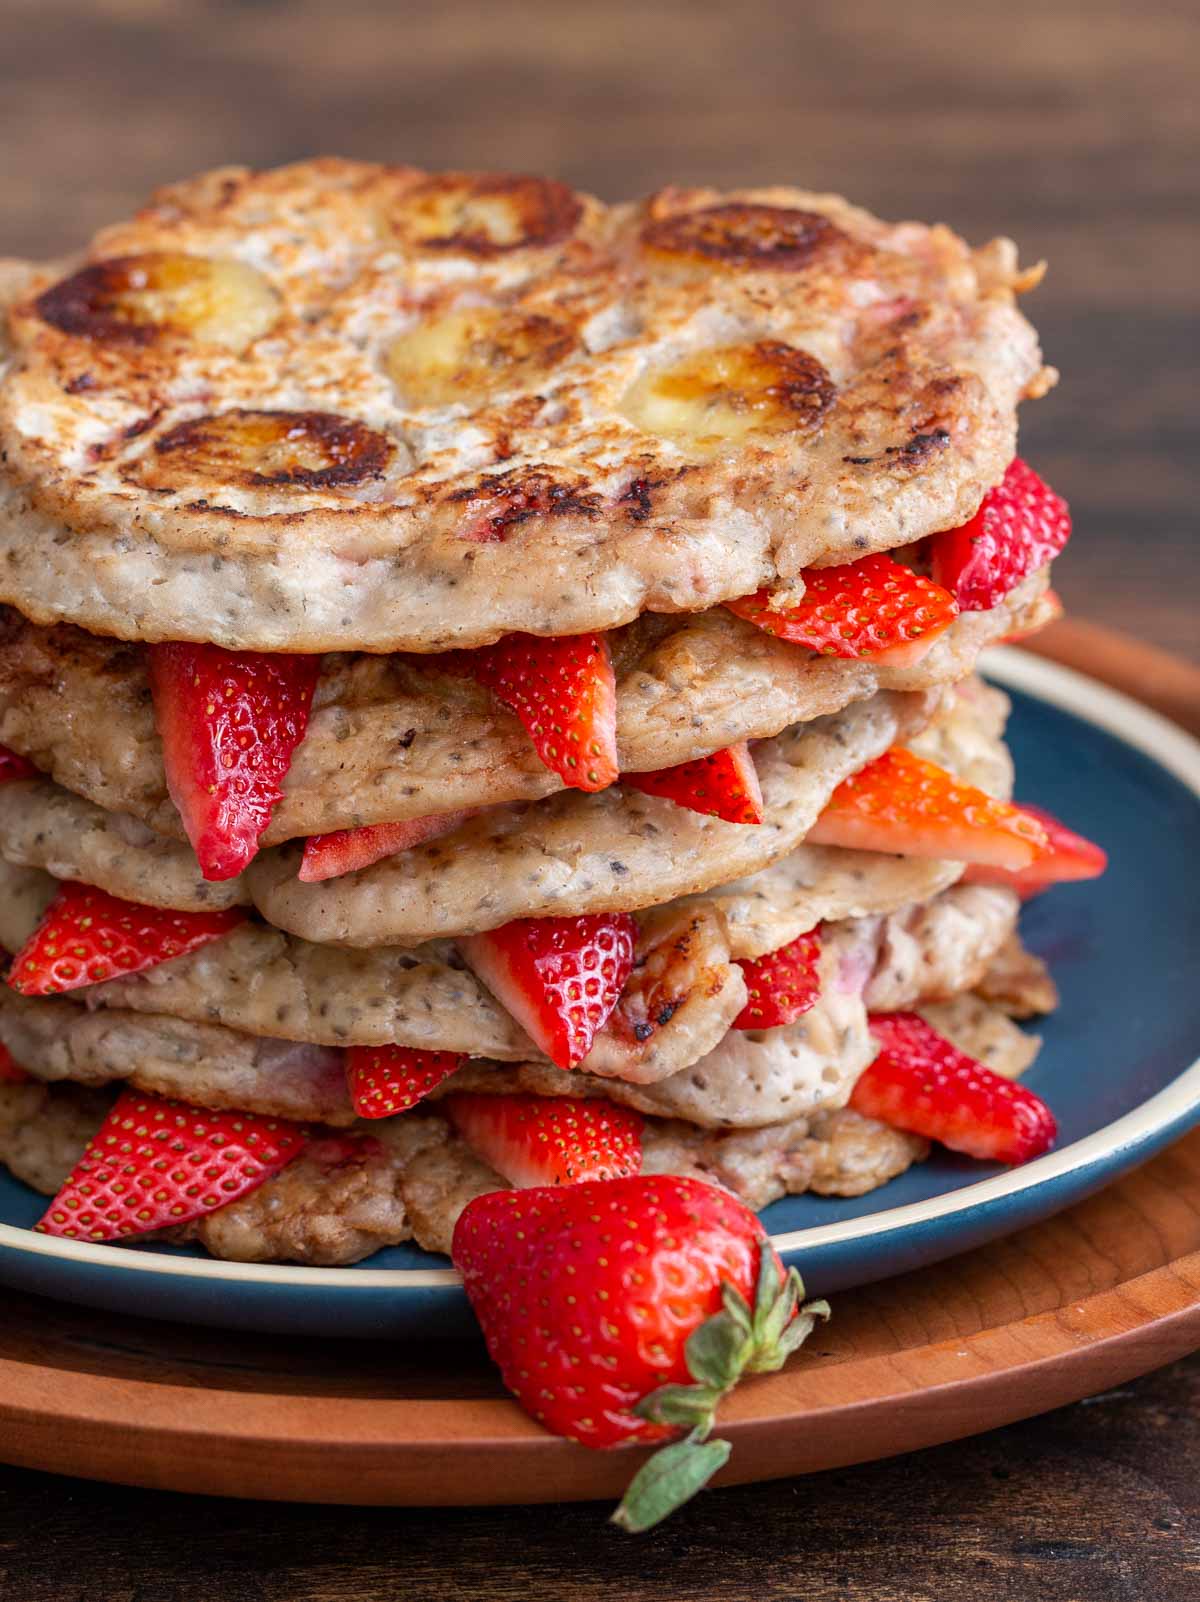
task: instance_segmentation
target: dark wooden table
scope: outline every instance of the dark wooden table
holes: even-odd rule
[[[1022,448],[1073,501],[1078,533],[1059,585],[1073,610],[1200,658],[1195,424],[1198,12],[1184,4],[1010,0],[1002,6],[848,0],[826,5],[722,0],[527,0],[304,0],[0,0],[1,250],[38,254],[67,250],[162,180],[221,161],[269,164],[320,150],[438,165],[549,170],[611,198],[669,182],[790,180],[845,192],[885,215],[939,216],[975,240],[1006,231],[1052,272],[1029,306],[1064,385],[1027,414]],[[618,1537],[593,1506],[523,1511],[364,1512],[193,1501],[0,1469],[0,1595],[8,1602],[379,1602],[394,1598],[735,1599],[1100,1602],[1180,1602],[1200,1594],[1200,1358],[1122,1390],[1021,1426],[891,1463],[706,1498],[648,1541]]]

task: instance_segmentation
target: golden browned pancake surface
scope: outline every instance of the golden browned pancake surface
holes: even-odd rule
[[[9,353],[0,384],[0,595],[41,623],[65,619],[122,639],[203,638],[234,648],[385,651],[483,644],[512,629],[558,635],[617,626],[647,611],[689,611],[965,521],[1014,455],[1017,401],[1047,384],[1033,331],[1014,306],[1024,280],[1005,240],[973,252],[945,227],[884,223],[836,198],[792,189],[661,192],[640,205],[608,207],[548,179],[421,172],[325,159],[261,174],[226,168],[164,190],[134,219],[101,232],[81,260],[47,269],[11,265],[0,277],[9,305]]]

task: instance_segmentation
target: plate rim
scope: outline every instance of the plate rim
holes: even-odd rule
[[[782,1252],[819,1248],[931,1224],[1073,1175],[1138,1144],[1140,1138],[1170,1131],[1200,1105],[1200,1061],[1199,1057],[1154,1096],[1091,1135],[1014,1170],[920,1201],[907,1203],[864,1217],[772,1234],[773,1245]],[[0,1222],[0,1250],[137,1274],[161,1274],[211,1283],[226,1282],[253,1284],[261,1288],[306,1287],[346,1291],[448,1289],[462,1285],[454,1268],[343,1269],[270,1264],[229,1263],[41,1236],[31,1230]],[[1018,690],[1100,728],[1155,762],[1200,800],[1200,741],[1138,700],[1072,668],[1011,646],[985,652],[979,670],[1005,687]]]

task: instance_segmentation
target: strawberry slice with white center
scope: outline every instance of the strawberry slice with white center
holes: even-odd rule
[[[1002,885],[1012,888],[1024,901],[1057,884],[1087,880],[1100,876],[1107,868],[1108,858],[1103,848],[1072,830],[1044,809],[1024,803],[1021,810],[1042,825],[1049,847],[1027,867],[1015,871],[975,863],[968,867],[962,882]]]
[[[50,995],[138,973],[186,954],[222,936],[245,921],[245,913],[237,908],[208,912],[170,911],[127,901],[86,885],[64,882],[45,912],[41,921],[14,958],[6,983],[13,989],[26,996]]]
[[[846,565],[803,570],[804,594],[798,601],[785,603],[766,590],[725,603],[729,610],[768,633],[828,656],[865,659],[905,667],[920,659],[955,618],[959,608],[947,590],[882,553]]]
[[[1059,554],[1072,534],[1069,507],[1021,458],[1013,458],[1001,483],[987,493],[975,515],[965,525],[933,535],[929,546],[933,578],[953,594],[963,611],[991,610],[1025,578]]]
[[[779,948],[756,959],[737,959],[745,979],[749,999],[731,1026],[741,1030],[770,1029],[790,1024],[814,1006],[820,995],[819,963],[821,952],[820,926]]]
[[[32,1076],[14,1060],[7,1047],[0,1045],[0,1084],[22,1084],[30,1081]]]
[[[439,1084],[464,1065],[468,1059],[466,1055],[389,1045],[385,1046],[347,1048],[345,1064],[348,1088],[358,1117],[370,1119],[390,1117],[408,1110],[419,1102]]]
[[[568,917],[515,920],[501,928],[461,939],[457,944],[464,960],[553,1063],[567,1070],[583,1059],[617,1003],[632,968],[636,930],[634,919],[627,913],[604,913]]]
[[[471,675],[524,724],[540,760],[569,787],[594,792],[606,788],[618,778],[615,680],[608,642],[602,633],[552,638],[512,633],[489,647],[447,654],[442,661],[447,670]]]
[[[870,1025],[881,1052],[857,1081],[848,1104],[860,1114],[982,1160],[1019,1164],[1045,1153],[1057,1136],[1057,1124],[1047,1105],[1036,1095],[960,1051],[915,1013],[872,1014]]]
[[[806,838],[809,843],[917,857],[932,857],[993,865],[1012,870],[1026,868],[1047,846],[1043,825],[1022,809],[993,798],[974,786],[961,783],[945,770],[903,748],[893,747],[838,786]]]
[[[454,831],[479,809],[466,809],[390,823],[384,823],[312,836],[306,840],[298,876],[304,882],[318,882],[362,869],[388,857],[436,839]]]
[[[253,858],[282,791],[295,749],[304,737],[321,661],[320,657],[228,651],[210,644],[169,643],[148,646],[149,677],[169,789],[206,880],[235,878]]]
[[[39,770],[27,759],[5,746],[0,745],[0,783],[40,776]]]
[[[763,822],[763,799],[756,769],[746,741],[709,755],[664,770],[622,773],[622,783],[641,792],[666,798],[683,807],[733,823],[755,825]]]
[[[96,1242],[115,1240],[180,1225],[215,1211],[245,1196],[288,1165],[305,1147],[308,1135],[297,1124],[230,1111],[209,1112],[175,1101],[128,1091],[121,1095],[35,1229],[54,1236]]]
[[[529,1095],[460,1094],[448,1096],[442,1106],[471,1148],[514,1187],[573,1184],[626,1177],[641,1171],[641,1137],[644,1121],[638,1113],[601,1099],[554,1098]]]

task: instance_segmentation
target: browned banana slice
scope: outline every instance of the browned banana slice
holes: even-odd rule
[[[818,252],[844,237],[827,217],[817,212],[760,204],[733,202],[661,217],[646,224],[641,234],[644,247],[655,255],[694,263],[777,271],[792,271],[805,267]]]
[[[393,230],[403,241],[418,248],[488,257],[526,247],[551,245],[571,235],[583,213],[580,200],[568,186],[556,180],[501,174],[446,173],[424,181],[406,193],[391,219]]]
[[[185,421],[161,435],[139,468],[142,481],[159,488],[186,488],[196,477],[249,488],[294,486],[308,490],[352,486],[382,474],[394,450],[386,436],[349,417],[319,411],[258,411],[241,409]]]
[[[648,370],[626,391],[621,410],[639,428],[702,454],[755,437],[814,428],[832,403],[836,389],[826,369],[810,354],[781,342],[761,341],[754,344],[707,348],[691,354],[668,367]]]
[[[477,306],[457,309],[422,323],[396,340],[386,355],[387,370],[404,402],[416,406],[441,406],[457,402],[470,404],[484,401],[496,392],[532,387],[571,354],[578,342],[572,329],[559,319],[497,307]]]
[[[168,253],[151,253],[114,258],[89,265],[41,293],[35,306],[42,319],[65,333],[100,341],[146,345],[169,333],[240,352],[271,329],[279,317],[279,296],[260,272],[242,262]]]

